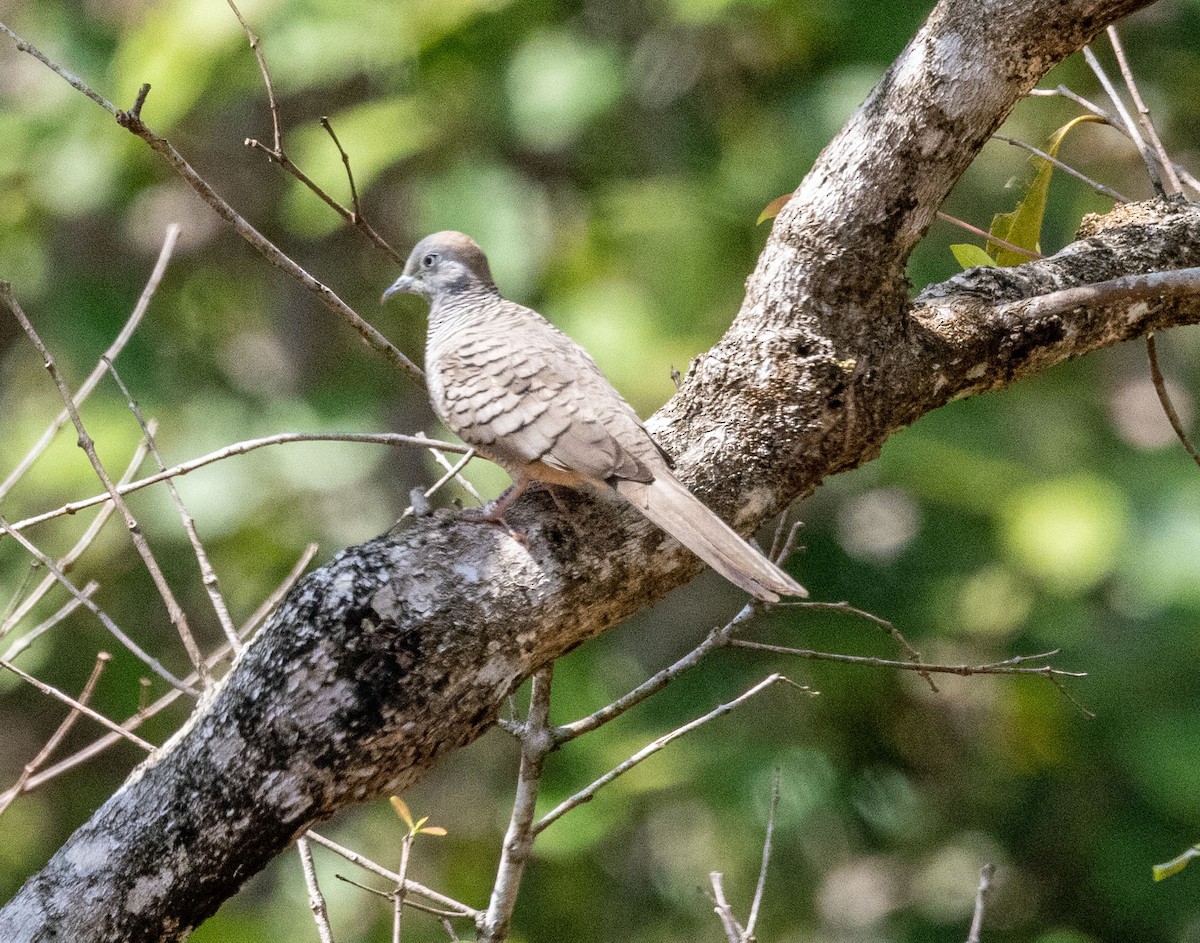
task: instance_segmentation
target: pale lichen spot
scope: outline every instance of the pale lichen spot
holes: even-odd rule
[[[464,583],[471,584],[476,584],[481,582],[481,576],[480,569],[474,564],[463,562],[458,562],[452,566],[452,572],[461,578]]]
[[[154,906],[169,893],[175,881],[175,874],[172,868],[164,867],[155,874],[140,877],[135,880],[126,897],[125,904],[126,909],[133,913],[140,913],[149,906]]]
[[[104,835],[71,843],[67,846],[66,855],[67,860],[79,875],[86,876],[106,869],[111,866],[111,858],[119,846],[119,842],[115,837]]]
[[[739,509],[736,519],[738,523],[751,519],[757,520],[764,516],[770,509],[774,500],[772,491],[768,488],[759,487],[750,490],[745,496],[743,506]]]
[[[1126,313],[1126,320],[1131,323],[1142,319],[1149,311],[1150,307],[1147,302],[1141,301],[1130,306]]]
[[[495,655],[487,660],[477,673],[477,683],[482,686],[490,686],[495,692],[502,693],[508,689],[518,674],[518,667],[514,661],[503,655]]]

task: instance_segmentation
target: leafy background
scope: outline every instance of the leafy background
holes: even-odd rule
[[[759,938],[786,941],[961,941],[982,861],[1001,869],[986,935],[994,941],[1200,940],[1193,870],[1155,886],[1149,868],[1199,839],[1200,718],[1194,668],[1200,649],[1200,478],[1162,420],[1139,344],[1069,363],[1008,391],[952,404],[895,437],[871,465],[831,480],[800,507],[806,548],[794,567],[819,600],[846,600],[894,621],[929,659],[974,663],[1062,647],[1059,665],[1089,672],[1069,691],[1097,715],[1091,720],[1040,679],[946,679],[935,695],[912,676],[721,652],[645,706],[551,759],[544,801],[560,799],[646,742],[780,669],[822,692],[812,700],[781,687],[674,745],[544,833],[521,895],[515,940],[717,940],[721,932],[702,889],[719,869],[742,916],[756,876],[772,769],[780,768],[783,800]],[[753,225],[763,205],[791,188],[927,15],[931,4],[765,0],[406,0],[245,0],[240,7],[264,42],[293,159],[337,196],[348,198],[338,155],[316,122],[327,114],[351,155],[368,217],[402,251],[432,229],[465,228],[486,246],[505,294],[537,307],[587,346],[620,389],[646,414],[672,393],[670,373],[714,343],[733,315],[768,227]],[[287,279],[263,264],[136,139],[6,41],[0,44],[0,267],[75,383],[88,371],[132,308],[170,220],[184,224],[181,246],[145,323],[118,364],[173,462],[252,436],[284,431],[437,430],[421,394]],[[143,112],[242,213],[415,357],[422,347],[423,311],[415,300],[377,308],[396,267],[242,140],[271,137],[261,78],[235,18],[220,0],[0,0],[0,18],[125,108],[145,80],[154,86]],[[317,443],[253,453],[180,481],[236,615],[245,618],[313,539],[327,557],[388,527],[436,467],[415,453]],[[450,834],[418,841],[412,876],[476,905],[485,904],[517,765],[515,745],[496,731],[446,761],[406,799]],[[607,702],[686,650],[741,605],[734,591],[710,574],[564,660],[556,670],[555,720],[567,720]],[[1200,3],[1162,2],[1121,27],[1142,86],[1173,154],[1195,167]],[[14,804],[0,820],[0,898],[7,898],[123,778],[139,756],[125,745]],[[296,856],[285,854],[192,937],[200,941],[315,939]],[[179,671],[185,664],[162,607],[115,520],[75,573],[101,581],[101,605]],[[0,319],[0,471],[12,468],[60,406],[35,354],[10,318]],[[0,784],[13,782],[62,716],[56,706],[6,673],[0,676]],[[186,543],[163,493],[141,494],[132,503],[208,646],[220,640]],[[843,616],[787,610],[753,628],[761,640],[888,657],[896,650],[874,626]],[[1015,204],[1025,155],[990,143],[943,208],[980,226]],[[17,519],[97,490],[83,455],[66,434],[0,512]],[[21,656],[22,667],[77,692],[106,636],[79,613]],[[1060,156],[1134,197],[1151,193],[1134,151],[1113,130],[1089,125],[1069,137]],[[354,869],[315,851],[338,941],[388,939],[383,902],[333,878]],[[384,801],[338,816],[328,833],[387,864],[397,859],[402,826]],[[139,431],[107,381],[83,413],[110,466],[127,460]],[[1110,205],[1081,184],[1056,175],[1042,245],[1050,252],[1069,241],[1081,215]],[[1179,410],[1192,421],[1200,332],[1183,329],[1160,340]],[[961,232],[937,222],[909,266],[914,287],[949,277]],[[1061,99],[1032,99],[1018,106],[1005,133],[1039,143],[1076,113]],[[136,708],[141,665],[118,650],[94,703],[120,717]],[[18,589],[28,562],[10,541],[0,542],[0,605]],[[87,522],[68,518],[35,531],[44,550],[62,553]],[[1078,58],[1041,83],[1101,94]],[[487,495],[504,487],[503,473],[480,464],[471,474]],[[438,925],[414,915],[410,939],[444,939]],[[160,741],[183,717],[179,712],[147,728]],[[52,594],[28,626],[66,600]]]

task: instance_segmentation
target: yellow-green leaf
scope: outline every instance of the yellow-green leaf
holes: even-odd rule
[[[1012,212],[995,215],[989,231],[991,235],[1021,248],[1040,253],[1040,237],[1047,203],[1049,186],[1054,165],[1037,154],[1029,158],[1030,180],[1023,197]],[[1029,261],[1027,256],[1009,249],[998,243],[989,241],[986,250],[999,266],[1013,266]],[[1046,151],[1051,157],[1056,157],[1061,144],[1068,132],[1082,122],[1100,120],[1092,115],[1083,115],[1062,126],[1050,138]]]
[[[396,813],[411,831],[415,828],[414,821],[408,806],[405,801],[398,797],[392,796],[389,801]]]
[[[773,218],[781,211],[793,194],[787,193],[773,200],[765,207],[756,221],[756,225]]]
[[[978,246],[971,244],[956,244],[949,247],[958,262],[963,269],[982,266],[995,267],[997,263],[985,250]]]
[[[1193,858],[1200,857],[1200,845],[1190,848],[1180,855],[1168,862],[1153,866],[1153,877],[1156,882],[1172,876],[1183,870]]]
[[[448,834],[445,828],[438,826],[428,826],[420,829],[421,834],[424,834],[438,836],[444,836]]]

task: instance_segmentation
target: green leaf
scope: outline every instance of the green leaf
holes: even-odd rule
[[[949,247],[955,258],[963,269],[982,266],[989,267],[995,267],[998,263],[982,248],[972,244],[956,244]]]
[[[995,215],[989,230],[991,235],[1021,248],[1040,253],[1040,238],[1048,197],[1049,187],[1054,165],[1040,156],[1032,155],[1029,160],[1030,180],[1024,196],[1012,212]],[[1013,266],[1029,261],[1029,257],[994,242],[988,241],[987,252],[1001,266]],[[1068,132],[1082,122],[1100,120],[1092,115],[1083,115],[1062,126],[1051,137],[1045,152],[1056,158],[1060,146]]]

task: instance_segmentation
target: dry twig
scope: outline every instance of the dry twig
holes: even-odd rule
[[[240,642],[226,603],[220,589],[217,577],[201,541],[193,518],[187,510],[173,480],[168,479],[166,485],[191,545],[200,570],[202,581],[219,622],[235,652],[240,648]],[[138,406],[111,361],[104,360],[142,431],[144,444],[149,448],[160,471],[166,471],[166,466],[156,445],[154,431],[144,418]],[[200,667],[204,664],[201,658]]]
[[[57,564],[63,573],[69,573],[78,559],[91,545],[115,509],[111,502],[102,506],[99,512],[68,552],[58,559]],[[32,609],[57,582],[53,575],[47,574],[33,591],[0,622],[0,639],[4,638]],[[148,450],[144,442],[138,445],[124,473],[117,486],[128,484],[144,460]],[[14,657],[50,626],[44,623],[36,629],[26,634],[10,648],[7,657]],[[73,600],[74,605],[68,604],[71,608],[63,613],[63,618],[80,602]]]
[[[584,788],[565,800],[541,818],[534,826],[534,834],[539,833],[570,810],[592,800],[597,792],[606,785],[664,748],[676,739],[709,722],[728,713],[772,685],[779,682],[788,684],[811,695],[816,693],[778,673],[773,673],[732,700],[658,738]]]
[[[45,694],[55,698],[66,704],[76,711],[89,717],[152,754],[157,748],[86,705],[24,671],[5,659],[0,659],[0,666],[10,671]]]
[[[167,609],[170,620],[175,626],[185,649],[206,688],[209,682],[202,655],[191,632],[187,617],[170,587],[137,521],[109,475],[95,448],[95,444],[83,423],[70,391],[53,357],[18,302],[10,284],[0,281],[0,297],[8,306],[43,359],[44,364],[60,394],[70,418],[78,433],[78,443],[87,456],[97,476],[124,519],[134,545]]]
[[[228,222],[243,239],[272,265],[294,278],[326,307],[355,330],[369,346],[383,354],[392,364],[406,372],[419,383],[424,383],[423,371],[328,287],[307,272],[235,211],[189,163],[169,141],[152,131],[142,120],[136,109],[123,111],[96,92],[81,79],[59,66],[1,22],[0,29],[15,42],[18,50],[33,56],[110,114],[121,126],[146,142],[148,146],[168,162],[174,171],[220,216]]]
[[[302,867],[309,896],[309,903],[321,943],[333,943],[326,902],[318,882],[307,836],[301,836],[297,841],[297,849],[301,859]]]
[[[993,138],[1024,150],[1046,161],[1086,184],[1098,193],[1111,199],[1118,203],[1129,203],[1130,199],[1114,189],[1098,182],[1048,153],[1022,141],[999,134],[994,134]],[[996,241],[994,236],[987,237],[994,242]]]
[[[1089,66],[1103,87],[1116,108],[1121,121],[1142,158],[1155,191],[1160,195],[1166,195],[1162,178],[1153,155],[1141,135],[1116,88],[1089,46],[1084,46],[1082,52]]]
[[[78,707],[73,707],[32,760],[24,766],[18,779],[14,785],[0,795],[0,815],[25,790],[28,780],[45,762],[57,747],[78,718],[81,712]],[[92,671],[78,698],[78,705],[87,705],[104,668],[111,659],[110,653],[101,651],[97,655]]]
[[[257,627],[274,609],[307,568],[318,547],[310,543],[288,575],[238,631],[242,640],[248,639]],[[46,782],[80,765],[121,740],[118,734],[108,734],[31,778],[26,791],[31,791]],[[122,730],[131,731],[175,702],[183,692],[173,688],[153,703],[140,705],[136,713],[121,724]],[[227,641],[207,657],[207,663],[210,670],[216,667],[232,653],[232,647]],[[184,679],[184,683],[190,686],[199,679],[195,673]]]
[[[1139,121],[1144,132],[1165,175],[1166,195],[1172,197],[1181,195],[1182,187],[1150,116],[1149,110],[1144,101],[1137,86],[1125,55],[1124,48],[1115,27],[1110,24],[1106,31],[1125,84],[1139,113]]]
[[[537,798],[545,757],[557,747],[549,723],[549,713],[553,668],[550,664],[532,677],[529,711],[521,730],[521,755],[516,792],[509,824],[501,850],[501,857],[488,908],[483,920],[479,940],[483,943],[499,943],[506,938],[525,866],[531,854],[536,833],[533,826]]]
[[[227,0],[244,31],[256,58],[267,93],[273,128],[273,146],[268,146],[253,138],[245,138],[245,146],[263,153],[294,177],[377,247],[399,264],[403,265],[405,261],[364,218],[350,166],[349,158],[326,117],[321,117],[321,125],[331,137],[341,156],[348,177],[354,208],[352,212],[332,197],[296,165],[285,152],[282,145],[280,115],[260,39],[251,29],[233,0]]]
[[[1200,457],[1185,430],[1181,419],[1172,402],[1158,361],[1155,336],[1152,332],[1146,335],[1146,345],[1152,380],[1161,405],[1176,436],[1196,464],[1200,466]]]
[[[468,452],[467,446],[454,443],[437,441],[420,436],[410,436],[394,433],[282,433],[236,443],[117,488],[122,496],[169,479],[182,476],[210,464],[265,447],[298,442],[334,441],[386,445],[395,447],[408,446],[439,449],[454,453]],[[72,502],[50,511],[26,518],[11,525],[13,530],[20,531],[64,515],[70,515],[86,508],[112,500],[109,494],[100,494],[93,497]]]
[[[980,937],[985,909],[991,889],[991,883],[995,869],[993,864],[989,863],[982,866],[971,926],[966,943],[980,943]]]
[[[179,234],[179,225],[171,224],[168,228],[158,258],[150,276],[132,312],[114,341],[104,353],[103,357],[74,395],[72,401],[77,407],[85,401],[105,373],[103,358],[115,361],[139,325],[164,275]],[[64,408],[46,429],[42,436],[0,486],[0,502],[42,454],[69,419],[69,412]]]
[[[128,650],[143,662],[157,675],[182,692],[195,697],[197,692],[170,672],[155,658],[147,653],[136,643],[102,610],[93,601],[74,585],[49,557],[13,528],[4,518],[0,516],[0,531],[9,535],[44,566],[68,591],[96,616],[110,633]]]

